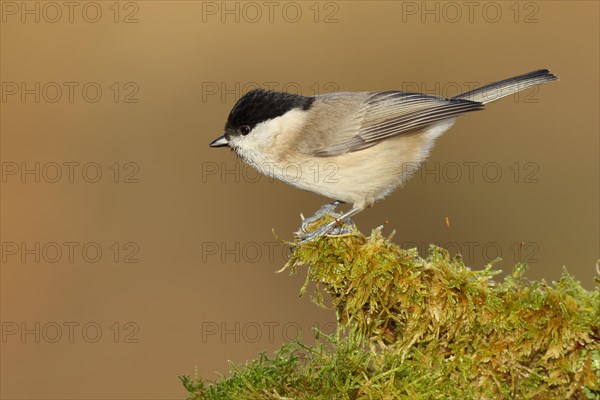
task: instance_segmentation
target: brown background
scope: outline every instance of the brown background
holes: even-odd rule
[[[21,22],[22,2],[2,2],[1,79],[3,83],[1,157],[5,169],[1,197],[3,260],[1,271],[1,316],[4,333],[1,355],[1,398],[167,399],[185,397],[176,375],[195,372],[212,379],[228,370],[227,359],[239,362],[255,358],[261,350],[270,353],[299,331],[309,341],[311,325],[331,331],[334,315],[297,296],[305,271],[292,278],[273,272],[284,264],[285,249],[273,246],[272,228],[285,239],[299,226],[299,213],[310,214],[327,199],[255,176],[253,170],[236,170],[235,156],[224,149],[209,149],[207,143],[221,133],[227,114],[245,83],[252,82],[313,94],[313,90],[417,90],[449,96],[462,89],[548,66],[562,81],[489,106],[486,111],[463,117],[435,146],[426,168],[441,171],[439,183],[432,174],[415,176],[407,186],[354,219],[364,232],[389,220],[386,231],[397,230],[396,240],[403,245],[458,242],[467,263],[478,269],[501,250],[500,269],[508,270],[517,257],[513,243],[527,242],[520,258],[530,262],[529,277],[557,280],[564,265],[590,290],[599,253],[599,127],[598,2],[563,1],[475,3],[471,20],[465,3],[426,3],[433,14],[424,13],[423,2],[317,2],[296,3],[302,12],[297,21],[295,4],[275,7],[271,22],[263,1],[248,8],[230,1],[226,6],[240,13],[221,16],[223,3],[141,1],[120,4],[116,23],[113,2],[96,2],[103,13],[97,23],[85,21],[80,2],[70,23],[67,8],[55,23],[55,11],[42,3],[26,2],[28,8],[40,7],[40,22],[27,13]],[[40,162],[40,183],[31,175],[6,175],[7,169],[25,162],[30,169]],[[81,165],[96,162],[103,174],[96,184],[83,180]],[[82,97],[81,88],[91,81],[102,87],[102,96],[95,104]],[[9,94],[23,82],[31,88],[40,81],[39,104],[33,95]],[[68,180],[66,162],[79,162],[72,184]],[[63,178],[52,184],[54,162],[63,165]],[[35,249],[33,254],[11,253],[13,243]],[[71,103],[64,82],[78,82]],[[71,263],[64,242],[77,242]],[[137,246],[136,263],[125,263],[125,256]],[[51,102],[55,95],[53,81],[64,89],[61,99]],[[101,260],[91,263],[94,246],[102,248]],[[471,181],[465,163],[477,163]],[[109,166],[119,162],[117,184]],[[96,343],[92,343],[97,325],[103,330]],[[95,8],[87,8],[85,17],[93,21]],[[137,183],[122,182],[130,171]],[[52,242],[64,250],[56,259]],[[80,252],[90,241],[88,260]],[[114,97],[114,81],[120,89],[116,103]],[[132,12],[137,22],[122,21]],[[114,241],[122,248],[115,260]],[[93,169],[86,169],[85,178],[94,178]],[[493,183],[497,167],[503,176]],[[442,221],[450,217],[450,233]],[[120,335],[114,344],[115,322]],[[234,93],[223,93],[221,82]],[[456,180],[457,164],[463,174]],[[58,325],[63,336],[55,339]]]

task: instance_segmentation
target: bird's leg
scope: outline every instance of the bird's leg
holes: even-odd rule
[[[351,222],[350,218],[358,213],[363,209],[355,207],[338,217],[337,215],[334,221],[322,226],[316,230],[308,233],[304,233],[298,236],[302,239],[300,243],[308,242],[332,232],[335,228],[339,226],[342,228],[344,223]],[[342,232],[336,232],[336,234],[347,233],[350,231],[346,229],[343,229]]]

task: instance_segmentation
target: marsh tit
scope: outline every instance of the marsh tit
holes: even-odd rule
[[[277,178],[292,185],[336,200],[328,210],[340,202],[352,204],[352,208],[334,221],[302,236],[302,240],[310,240],[330,232],[337,226],[403,185],[416,170],[415,166],[426,159],[436,139],[453,125],[456,117],[469,112],[482,110],[486,104],[534,86],[559,79],[555,75],[543,69],[490,84],[451,98],[445,98],[425,94],[396,91],[370,92],[335,92],[308,97],[302,95],[256,89],[247,93],[238,100],[228,116],[223,135],[210,142],[211,147],[229,147],[244,161],[264,174]]]

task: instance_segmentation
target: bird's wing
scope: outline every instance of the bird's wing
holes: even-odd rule
[[[424,94],[393,91],[382,92],[362,93],[358,97],[347,94],[339,96],[326,97],[322,99],[332,115],[327,120],[336,122],[337,126],[329,127],[314,127],[322,132],[318,135],[324,137],[312,146],[311,153],[316,156],[333,156],[363,149],[370,147],[386,139],[424,127],[438,121],[455,117],[464,113],[484,109],[482,103],[461,99],[448,99]]]

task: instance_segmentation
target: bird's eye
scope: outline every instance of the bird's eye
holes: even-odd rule
[[[245,125],[240,128],[240,133],[245,136],[246,135],[248,135],[250,133],[251,129],[249,126]]]

